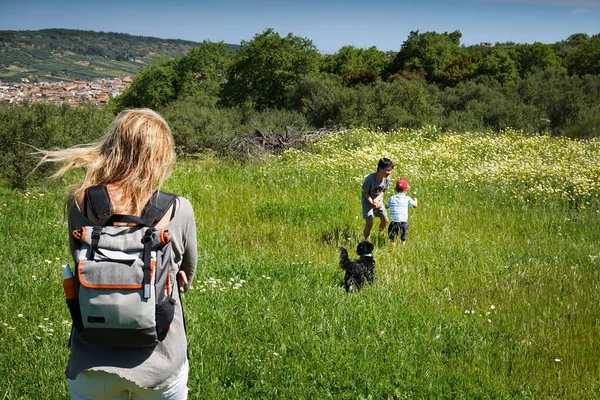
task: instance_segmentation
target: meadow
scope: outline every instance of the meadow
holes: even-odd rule
[[[302,151],[294,150],[247,165],[205,154],[181,159],[164,189],[187,197],[195,207],[200,259],[192,290],[184,296],[190,351],[190,399],[419,399],[423,398],[514,399],[588,399],[600,397],[600,200],[600,142],[526,135],[521,132],[443,134],[433,127],[384,133],[358,129],[332,134]],[[70,324],[61,288],[61,263],[70,262],[64,220],[63,187],[78,180],[78,175],[27,192],[0,188],[0,280],[6,285],[0,292],[0,399],[63,399],[69,397],[64,373]],[[419,208],[410,211],[407,247],[392,248],[384,234],[374,234],[376,269],[375,283],[359,292],[345,293],[337,246],[347,247],[351,255],[362,236],[359,195],[363,176],[375,170],[378,158],[386,156],[396,163],[392,178],[406,177],[412,186],[409,193],[419,199]]]

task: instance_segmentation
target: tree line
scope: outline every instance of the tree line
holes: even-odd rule
[[[320,55],[311,40],[290,34],[281,36],[270,28],[247,42],[242,42],[240,50],[235,52],[222,43],[204,42],[201,47],[192,49],[185,56],[156,63],[137,74],[132,85],[113,103],[115,109],[145,106],[175,114],[189,105],[210,109],[216,113],[251,110],[261,112],[276,110],[299,114],[310,127],[336,126],[340,127],[363,126],[384,130],[433,124],[451,130],[499,130],[509,127],[535,132],[547,132],[581,138],[597,136],[600,117],[600,35],[574,34],[565,40],[550,45],[538,42],[531,44],[497,43],[492,46],[460,46],[460,31],[439,33],[412,31],[393,58],[374,47],[364,49],[346,45],[332,55]]]
[[[25,173],[32,163],[21,143],[48,148],[92,141],[102,134],[113,115],[126,108],[148,107],[159,111],[171,125],[179,152],[194,152],[209,148],[226,155],[232,143],[258,128],[282,133],[287,127],[308,131],[323,128],[337,129],[362,126],[383,132],[404,127],[414,128],[429,124],[451,131],[498,131],[510,127],[533,133],[560,135],[583,139],[599,136],[600,116],[600,35],[574,34],[562,41],[552,44],[497,43],[492,46],[464,46],[460,44],[461,32],[411,32],[397,53],[392,56],[375,48],[343,47],[333,54],[320,55],[311,40],[290,34],[283,36],[269,28],[233,50],[230,45],[206,41],[180,57],[164,58],[141,70],[135,75],[133,84],[104,108],[85,107],[77,109],[34,104],[21,107],[0,106],[1,140],[8,144],[3,150],[2,179],[14,186],[26,186]]]

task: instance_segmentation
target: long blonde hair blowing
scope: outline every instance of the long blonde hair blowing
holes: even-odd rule
[[[69,202],[79,198],[87,188],[97,185],[113,185],[117,186],[121,196],[119,207],[124,212],[139,215],[143,207],[148,194],[158,187],[171,175],[175,162],[175,156],[173,138],[167,123],[160,115],[149,109],[131,109],[120,113],[111,125],[108,135],[98,143],[53,151],[41,151],[43,157],[40,163],[55,162],[64,164],[52,177],[60,177],[72,169],[83,168],[87,171],[82,183],[71,188],[69,194]]]

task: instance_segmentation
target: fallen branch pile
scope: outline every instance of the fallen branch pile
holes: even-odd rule
[[[240,160],[252,160],[268,154],[280,154],[287,150],[292,148],[301,149],[310,141],[321,137],[331,132],[331,130],[320,130],[309,132],[299,131],[286,126],[285,132],[281,134],[270,131],[257,128],[251,133],[243,137],[236,142],[232,143],[229,149],[231,155]]]

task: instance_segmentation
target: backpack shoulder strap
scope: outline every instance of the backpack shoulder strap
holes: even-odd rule
[[[88,205],[91,212],[98,220],[101,225],[105,225],[107,220],[113,213],[110,196],[106,187],[101,185],[93,186],[85,190],[85,196],[84,200],[85,210],[86,214]]]
[[[153,226],[161,220],[172,205],[173,207],[171,217],[172,220],[175,212],[175,203],[177,196],[170,193],[159,191],[155,191],[151,198],[146,204],[142,211],[141,218],[145,226]]]

